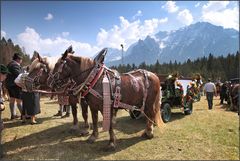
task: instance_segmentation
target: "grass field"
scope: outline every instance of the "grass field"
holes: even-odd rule
[[[126,111],[119,111],[117,118],[117,123],[115,128],[115,132],[117,139],[117,147],[115,152],[104,152],[103,149],[108,142],[108,132],[102,132],[101,127],[102,117],[99,118],[99,138],[93,145],[86,142],[87,137],[81,137],[77,134],[73,134],[69,132],[72,122],[72,117],[63,119],[59,118],[54,118],[51,116],[57,112],[58,106],[55,102],[45,98],[41,98],[41,114],[37,115],[37,120],[41,124],[33,125],[28,124],[22,125],[20,120],[9,121],[9,109],[7,108],[3,113],[4,122],[5,128],[2,133],[2,139],[5,155],[3,159],[12,160],[34,160],[49,159],[86,160],[90,159],[105,160],[147,160],[151,159],[158,160],[178,160],[183,159],[188,160],[239,160],[239,116],[234,112],[226,111],[226,105],[219,105],[219,98],[214,98],[214,110],[207,110],[207,102],[203,96],[201,101],[193,104],[193,114],[188,116],[184,116],[180,109],[174,109],[171,121],[160,128],[154,128],[154,138],[150,140],[146,140],[140,137],[145,127],[145,118],[143,117],[138,120],[132,120]],[[83,120],[80,112],[78,112],[79,126],[83,125]],[[89,113],[89,122],[91,122],[91,118]],[[6,107],[8,106],[6,101]]]

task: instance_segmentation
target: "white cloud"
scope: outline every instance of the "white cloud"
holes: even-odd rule
[[[162,8],[166,9],[169,13],[173,13],[178,11],[179,7],[175,5],[177,4],[175,4],[176,2],[171,1],[167,1],[165,5],[162,6]]]
[[[134,20],[138,17],[142,16],[142,11],[141,10],[137,10],[139,11],[133,16],[133,20]]]
[[[7,35],[5,31],[1,30],[1,38],[4,37],[6,38],[6,34]]]
[[[140,20],[132,21],[134,22],[129,22],[128,20],[121,16],[120,18],[119,16],[120,21],[120,25],[118,26],[116,25],[112,28],[108,30],[103,29],[98,33],[97,38],[97,46],[101,48],[104,47],[109,47],[121,49],[120,44],[123,44],[125,49],[127,49],[131,44],[135,42],[139,39],[144,39],[147,35],[151,35],[155,34],[158,30],[160,25],[167,22],[169,18],[160,19],[152,18],[154,19],[145,20],[142,24]]]
[[[190,25],[193,21],[193,17],[191,13],[188,9],[184,9],[184,10],[179,12],[177,18],[180,22],[186,25]]]
[[[35,31],[35,29],[28,27],[26,27],[25,31],[17,36],[17,40],[20,45],[25,47],[27,53],[31,55],[32,55],[34,50],[38,51],[41,54],[45,54],[53,56],[59,56],[66,50],[68,46],[72,45],[74,50],[76,53],[76,55],[86,56],[90,57],[97,53],[100,49],[96,47],[94,47],[87,43],[83,43],[72,40],[67,39],[60,37],[59,36],[53,39],[47,38],[46,39],[42,38],[40,34]]]
[[[28,54],[32,55],[34,50],[38,51],[41,54],[54,56],[58,56],[65,51],[68,46],[72,45],[77,55],[86,56],[91,57],[101,50],[101,49],[105,47],[109,47],[121,49],[120,44],[124,44],[124,49],[126,49],[133,43],[140,39],[144,39],[148,35],[152,36],[159,31],[159,26],[169,21],[167,17],[160,19],[155,18],[143,21],[137,20],[131,22],[123,17],[121,16],[119,19],[120,23],[107,30],[108,29],[101,29],[96,38],[97,44],[96,46],[92,46],[87,43],[80,42],[66,38],[67,35],[69,35],[69,32],[62,32],[60,35],[53,38],[43,38],[34,28],[26,27],[25,31],[17,35],[17,43],[22,46],[24,46]]]
[[[196,8],[200,6],[200,2],[199,2],[196,4],[195,5]]]
[[[215,25],[219,25],[224,27],[225,28],[233,28],[237,30],[239,30],[239,7],[238,5],[232,8],[228,8],[229,2],[227,1],[211,1],[202,7],[202,20],[205,21],[209,22]]]
[[[52,20],[53,19],[53,15],[51,13],[47,13],[49,14],[45,17],[43,18],[46,20]]]
[[[62,36],[65,37],[69,36],[70,33],[68,32],[62,32]]]
[[[229,1],[209,1],[207,4],[203,5],[203,7],[202,8],[204,12],[216,11],[220,11],[226,8],[229,3]]]

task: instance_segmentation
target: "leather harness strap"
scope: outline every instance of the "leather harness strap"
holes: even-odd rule
[[[87,95],[90,89],[92,89],[103,73],[104,69],[103,66],[101,66],[96,76],[94,77],[93,82],[92,80],[89,86],[88,86],[86,91],[82,94],[83,97]]]
[[[144,75],[145,81],[144,80],[143,95],[143,103],[141,107],[141,108],[121,102],[121,79],[119,73],[113,71],[102,64],[100,67],[95,67],[90,73],[85,82],[76,87],[71,90],[75,91],[73,92],[75,95],[79,93],[81,93],[82,98],[83,97],[87,95],[89,93],[96,97],[96,98],[103,99],[104,99],[102,95],[103,94],[101,94],[95,90],[93,88],[97,82],[104,72],[105,70],[106,75],[107,75],[111,75],[115,81],[111,80],[110,80],[109,76],[108,77],[110,85],[111,88],[114,89],[115,87],[115,91],[113,95],[113,90],[111,92],[111,93],[113,96],[111,100],[114,108],[121,108],[131,110],[137,110],[142,112],[143,114],[145,107],[145,102],[146,102],[149,85],[148,75],[147,71],[143,70],[139,70],[141,69],[131,72],[125,74],[127,74],[134,78],[135,77],[131,74],[135,72],[140,72]],[[115,82],[113,86],[112,82]]]

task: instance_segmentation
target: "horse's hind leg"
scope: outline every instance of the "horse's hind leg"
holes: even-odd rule
[[[146,120],[147,124],[146,123],[146,128],[143,133],[142,136],[143,137],[148,139],[152,139],[153,137],[153,124],[155,121],[156,114],[155,109],[155,104],[153,103],[149,103],[145,105],[149,105],[150,104],[150,106],[146,106],[144,111],[146,116]]]
[[[94,143],[95,141],[98,137],[98,110],[92,109],[90,106],[91,111],[93,126],[93,131],[91,135],[87,140],[88,143]]]
[[[143,138],[152,139],[154,137],[153,132],[153,123],[151,121],[147,120],[147,123],[146,128],[143,133],[142,136]]]

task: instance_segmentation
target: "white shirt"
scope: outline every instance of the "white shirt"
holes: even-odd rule
[[[21,86],[19,87],[23,88],[21,89],[26,92],[27,91],[25,83],[26,78],[28,75],[28,73],[22,73],[18,75],[18,77],[13,81],[17,84]]]
[[[210,82],[209,82],[205,84],[204,89],[206,92],[215,92],[216,91],[216,87],[214,83]]]

